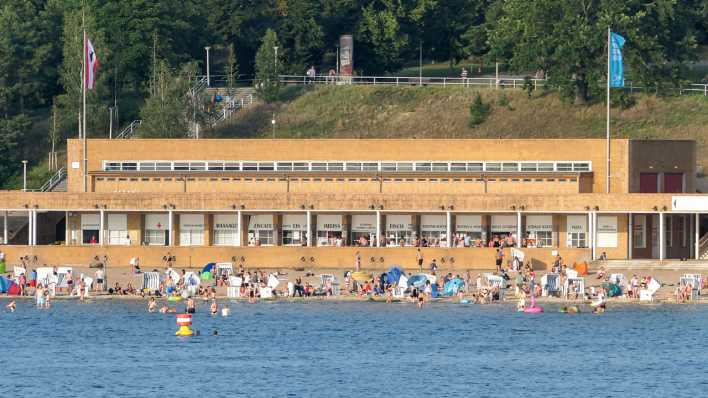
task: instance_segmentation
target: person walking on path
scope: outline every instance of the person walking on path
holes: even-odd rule
[[[355,254],[355,268],[356,272],[358,272],[360,271],[361,263],[361,255],[359,251],[358,250]]]

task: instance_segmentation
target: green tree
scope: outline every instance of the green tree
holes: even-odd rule
[[[317,3],[309,0],[288,0],[286,4],[285,14],[282,21],[281,38],[284,46],[289,49],[288,66],[289,71],[294,74],[303,74],[309,66],[320,66],[324,51],[323,44],[323,32],[318,20],[319,13],[319,7]]]
[[[261,98],[268,102],[272,102],[277,100],[280,86],[278,75],[278,69],[281,65],[280,60],[283,48],[279,45],[276,33],[272,30],[268,29],[263,38],[262,43],[256,55],[255,63],[256,73],[256,89]],[[274,47],[279,47],[278,59],[276,57]]]
[[[4,116],[0,117],[0,151],[3,155],[0,158],[0,185],[4,185],[5,181],[12,176],[18,174],[20,170],[20,157],[23,151],[19,146],[20,138],[31,126],[31,121],[28,116],[22,114],[12,117]]]
[[[190,84],[196,72],[196,65],[192,63],[183,66],[179,74],[172,71],[166,61],[162,60],[159,64],[155,89],[155,93],[148,98],[140,110],[140,116],[143,121],[138,131],[139,136],[146,138],[187,138],[192,122],[192,104],[188,95]]]
[[[228,51],[227,58],[225,68],[225,73],[227,80],[227,84],[228,96],[233,97],[235,90],[236,82],[238,78],[238,64],[234,47],[233,43],[228,45],[227,53]]]
[[[695,42],[691,30],[682,25],[693,26],[694,11],[673,0],[658,0],[650,3],[639,0],[626,0],[622,2],[603,0],[504,0],[501,9],[501,15],[490,34],[491,56],[495,58],[507,57],[515,71],[532,71],[541,70],[548,74],[551,80],[579,104],[585,103],[594,92],[601,91],[602,82],[606,74],[607,32],[608,26],[628,39],[624,49],[625,68],[635,80],[654,86],[661,79],[668,79],[672,68],[689,58]]]
[[[406,9],[396,0],[377,0],[363,8],[361,17],[355,37],[357,44],[354,53],[355,58],[354,65],[359,65],[366,74],[378,74],[388,71],[399,69],[403,63],[403,52],[409,42],[409,36],[404,32],[400,23],[407,14]]]

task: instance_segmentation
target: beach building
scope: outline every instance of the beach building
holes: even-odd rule
[[[498,246],[548,268],[557,254],[569,264],[606,257],[611,260],[656,261],[708,259],[708,195],[696,194],[696,142],[684,140],[611,140],[608,153],[607,141],[592,139],[413,139],[369,140],[364,139],[276,140],[92,139],[68,140],[65,192],[0,191],[0,248],[11,260],[24,255],[37,256],[40,262],[51,264],[86,264],[96,255],[108,257],[111,265],[127,265],[131,257],[138,256],[145,265],[158,264],[169,252],[179,266],[199,266],[209,262],[227,261],[256,267],[306,267],[351,268],[358,251],[364,268],[385,268],[393,265],[414,266],[418,247],[422,247],[426,264],[433,259],[449,268],[491,268]]]

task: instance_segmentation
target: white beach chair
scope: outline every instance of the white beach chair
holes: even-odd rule
[[[143,272],[143,277],[141,289],[147,289],[151,292],[159,289],[160,285],[160,272]]]
[[[499,287],[499,301],[504,300],[505,294],[505,283],[504,279],[500,276],[495,275],[487,273],[483,275],[487,281],[487,286],[492,287]]]
[[[655,278],[651,278],[648,284],[646,289],[641,289],[639,292],[639,297],[640,301],[647,301],[652,302],[655,294],[661,286],[661,285]]]
[[[571,293],[570,287],[574,286],[573,292],[577,293],[578,299],[584,299],[585,293],[584,278],[580,277],[576,277],[572,278],[568,277],[565,283],[564,289],[565,293],[564,294],[566,300],[569,296],[570,291]]]
[[[224,273],[227,277],[227,278],[233,275],[233,264],[229,262],[222,262],[216,264],[216,273],[215,278],[221,277]]]
[[[339,284],[336,277],[332,274],[321,274],[320,276],[322,287],[324,288],[329,284],[331,285],[332,289],[332,295],[339,295],[340,293],[340,289]]]
[[[624,286],[626,281],[624,274],[620,273],[613,273],[609,275],[609,283],[617,284],[621,286]]]
[[[689,285],[691,286],[691,293],[690,300],[694,300],[698,297],[700,288],[700,282],[693,276],[682,276],[679,282],[679,286],[682,287]],[[678,296],[677,299],[678,301]]]
[[[689,278],[693,278],[695,281],[694,289],[697,289],[697,293],[700,297],[702,285],[704,281],[703,276],[700,274],[683,274],[682,277]]]
[[[232,276],[228,278],[227,296],[230,298],[236,298],[241,297],[240,293],[240,289],[242,285],[243,281],[242,277]]]

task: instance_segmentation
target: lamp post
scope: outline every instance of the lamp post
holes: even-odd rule
[[[275,46],[273,47],[274,51],[274,67],[276,78],[277,79],[278,72],[277,67],[278,69],[278,61],[277,63],[278,57],[278,46]]]
[[[27,190],[27,165],[28,161],[26,160],[22,160],[23,168],[23,192]]]
[[[207,86],[210,87],[210,63],[209,56],[210,46],[206,46],[205,48],[206,52],[206,66],[207,82]]]
[[[275,123],[276,125],[275,113],[273,113],[271,122],[272,126],[272,139],[275,139]]]
[[[340,60],[339,55],[340,47],[338,43],[336,46],[336,75],[338,76],[340,72]]]
[[[109,139],[112,139],[112,135],[113,119],[113,107],[109,107]]]

